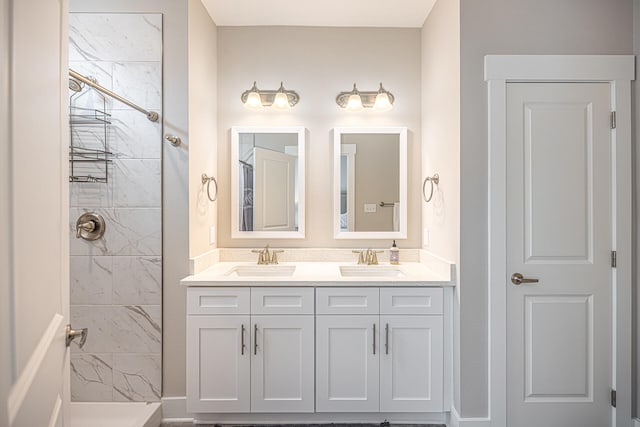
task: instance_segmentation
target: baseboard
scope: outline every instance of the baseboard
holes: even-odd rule
[[[193,421],[193,415],[188,413],[186,407],[186,397],[165,397],[161,399],[162,403],[162,416],[163,420],[168,421],[178,422],[183,421]]]
[[[430,414],[420,413],[313,413],[263,414],[233,414],[217,413],[215,414],[198,414],[197,419],[201,422],[220,424],[303,424],[308,423],[312,424],[345,422],[358,423],[380,423],[387,420],[393,423],[404,424],[444,424],[448,418],[446,413],[434,413]],[[189,422],[194,420],[194,414],[187,413],[185,397],[164,397],[162,401],[163,422]],[[464,422],[463,427],[485,427],[485,425]]]
[[[461,418],[456,408],[452,407],[450,414],[450,418],[448,423],[448,427],[491,427],[491,422],[489,418]]]

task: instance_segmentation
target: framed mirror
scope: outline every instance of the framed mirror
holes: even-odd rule
[[[305,238],[305,127],[231,127],[231,214],[232,238]]]
[[[334,177],[333,181],[334,209],[334,238],[339,239],[399,239],[407,237],[407,129],[403,127],[367,127],[363,128],[334,128]]]

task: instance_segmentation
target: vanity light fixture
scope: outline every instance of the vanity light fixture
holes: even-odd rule
[[[285,89],[282,82],[278,90],[261,90],[257,88],[256,82],[254,82],[252,87],[248,90],[242,93],[241,100],[246,108],[253,110],[260,110],[264,107],[272,107],[279,110],[288,110],[299,102],[299,95],[294,91]]]
[[[385,89],[381,83],[378,91],[366,91],[368,92],[358,91],[355,82],[354,85],[353,90],[349,92],[340,92],[336,98],[336,102],[340,107],[344,108],[348,111],[360,111],[365,108],[369,108],[378,111],[387,111],[392,109],[395,98],[390,92]]]

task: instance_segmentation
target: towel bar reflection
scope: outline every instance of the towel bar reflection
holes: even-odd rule
[[[202,183],[204,187],[205,183],[207,187],[206,190],[207,196],[211,202],[215,202],[217,199],[218,191],[218,187],[216,179],[214,177],[210,177],[203,173],[202,176]],[[211,195],[210,186],[212,181],[215,189],[215,193],[213,197]]]
[[[430,202],[433,196],[434,188],[434,184],[437,186],[439,183],[439,173],[438,175],[437,173],[430,177],[427,177],[424,179],[422,189],[423,199],[426,203]],[[431,185],[430,190],[430,195],[427,197],[425,193],[425,189],[427,181],[428,183],[429,181]]]

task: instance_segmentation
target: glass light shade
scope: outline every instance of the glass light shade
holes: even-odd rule
[[[262,102],[260,96],[260,95],[257,91],[253,91],[248,94],[248,95],[246,100],[244,104],[245,107],[252,110],[259,110],[263,108]]]
[[[363,107],[360,95],[356,93],[349,96],[346,107],[345,107],[347,111],[359,111],[363,110],[364,107]]]
[[[373,108],[374,110],[381,111],[388,111],[392,109],[393,107],[388,96],[386,92],[379,92],[376,96],[375,102]]]
[[[286,93],[282,92],[278,92],[275,97],[273,104],[273,108],[280,110],[289,110],[291,107],[287,96]]]

